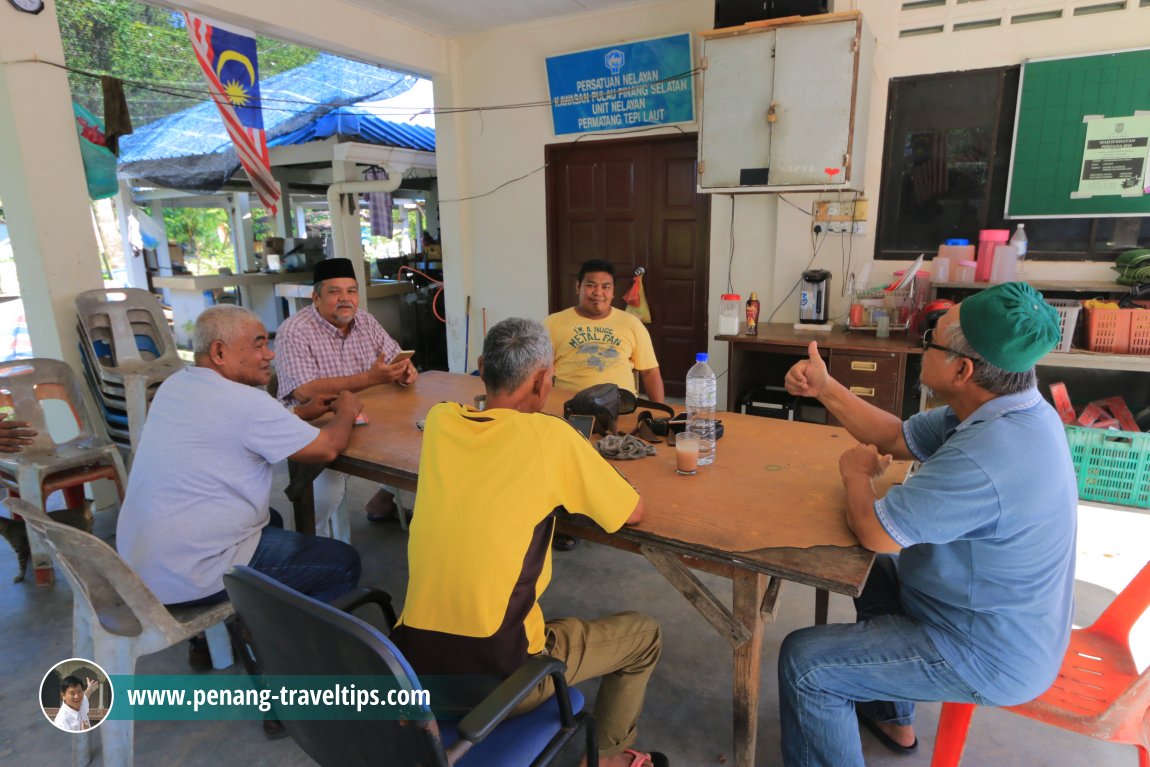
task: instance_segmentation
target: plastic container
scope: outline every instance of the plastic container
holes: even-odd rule
[[[876,334],[876,338],[890,338],[890,331],[891,319],[889,310],[885,309],[876,310],[875,316]]]
[[[1139,308],[1117,309],[1086,309],[1087,348],[1091,351],[1115,354],[1150,354],[1150,302],[1137,301]]]
[[[945,244],[940,246],[933,262],[933,268],[932,279],[936,282],[942,282],[949,281],[956,274],[958,261],[967,260],[973,261],[975,257],[975,247],[965,239],[948,239]]]
[[[1060,318],[1061,341],[1054,351],[1063,352],[1070,351],[1079,315],[1082,307],[1078,300],[1064,299],[1046,299],[1047,303],[1057,310]]]
[[[932,265],[932,277],[935,282],[948,282],[950,278],[950,269],[951,261],[948,257],[936,256]]]
[[[963,260],[958,262],[957,268],[955,274],[955,281],[961,283],[972,283],[975,281],[976,265],[976,261],[967,260]]]
[[[721,294],[719,330],[719,335],[731,336],[739,334],[739,328],[740,314],[742,310],[741,296],[737,294]]]
[[[991,283],[1001,283],[1015,281],[1017,273],[1018,259],[1016,248],[1010,245],[997,245],[994,250],[994,259],[991,278]]]
[[[697,353],[696,364],[689,369],[686,376],[686,393],[685,402],[687,418],[687,429],[699,437],[699,454],[698,465],[703,466],[713,463],[715,455],[715,412],[717,396],[717,382],[716,375],[707,363],[708,357],[707,353]]]
[[[1098,429],[1067,425],[1065,429],[1077,478],[1079,498],[1150,509],[1150,434],[1145,433]]]
[[[1007,243],[1010,236],[1010,230],[989,229],[980,231],[979,243],[974,282],[989,282],[992,278],[994,250],[997,245]]]

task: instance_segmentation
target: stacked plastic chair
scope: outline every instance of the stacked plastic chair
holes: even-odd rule
[[[133,450],[138,443],[149,403],[160,383],[185,365],[178,355],[176,344],[156,296],[140,288],[90,290],[80,293],[76,299],[78,330],[85,375],[101,410],[109,435],[118,445]]]

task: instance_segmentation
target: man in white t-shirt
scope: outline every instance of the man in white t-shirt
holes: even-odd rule
[[[73,732],[81,732],[92,728],[89,718],[89,700],[92,694],[99,686],[99,682],[94,679],[89,680],[85,686],[84,680],[74,675],[68,675],[62,679],[60,684],[61,696],[61,706],[53,722],[55,726],[63,730]]]
[[[282,529],[282,519],[268,506],[275,464],[286,459],[308,463],[329,463],[345,449],[360,405],[357,396],[345,390],[329,404],[301,404],[294,415],[258,387],[269,381],[273,356],[264,326],[253,312],[230,304],[211,307],[197,318],[194,337],[196,366],[179,371],[161,384],[151,406],[136,454],[117,528],[117,549],[163,604],[188,606],[226,601],[222,577],[233,565],[248,565],[311,597],[327,602],[357,586],[361,567],[358,553],[347,543]],[[320,430],[301,419],[317,416],[329,408],[335,415]]]

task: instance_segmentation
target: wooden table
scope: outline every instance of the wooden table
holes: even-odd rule
[[[615,464],[643,495],[646,515],[642,524],[609,535],[584,518],[572,517],[559,522],[565,532],[645,556],[731,644],[734,657],[734,762],[737,767],[751,767],[755,756],[761,651],[765,621],[773,621],[782,579],[803,583],[819,588],[815,622],[825,622],[827,590],[855,597],[860,593],[875,556],[861,547],[844,522],[845,498],[837,469],[838,456],[856,442],[841,428],[724,413],[725,436],[718,444],[717,461],[690,478],[675,475],[673,448],[660,444],[657,456]],[[375,387],[360,394],[371,423],[355,429],[348,450],[330,467],[343,472],[409,489],[415,489],[422,436],[415,423],[440,401],[470,402],[483,389],[478,377],[428,371],[411,388]],[[714,573],[733,580],[731,607],[713,594],[690,570]],[[307,492],[296,502],[296,530],[314,530],[314,512]],[[559,413],[568,393],[554,392],[547,409]],[[817,545],[802,547],[793,545],[798,538]]]

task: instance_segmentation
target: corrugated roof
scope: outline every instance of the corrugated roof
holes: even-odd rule
[[[212,191],[220,189],[240,166],[214,102],[207,101],[196,106],[149,124],[121,139],[121,156],[118,168],[121,177],[142,178],[164,187],[194,191]],[[280,137],[298,133],[305,136],[309,125],[333,111],[359,102],[384,100],[407,91],[418,81],[417,77],[322,53],[314,62],[261,81],[264,125],[270,145],[299,142],[279,141]],[[409,130],[418,126],[372,125],[365,127],[365,140],[390,145],[428,149],[428,137]],[[430,151],[434,151],[434,131],[430,131]],[[389,143],[388,136],[404,143]],[[374,135],[384,140],[368,139],[366,135]],[[362,124],[362,115],[355,115]]]
[[[334,110],[314,121],[290,133],[281,136],[269,142],[269,146],[295,145],[332,137],[431,152],[435,151],[435,129],[419,125],[382,119],[367,108],[356,106],[345,106]]]

